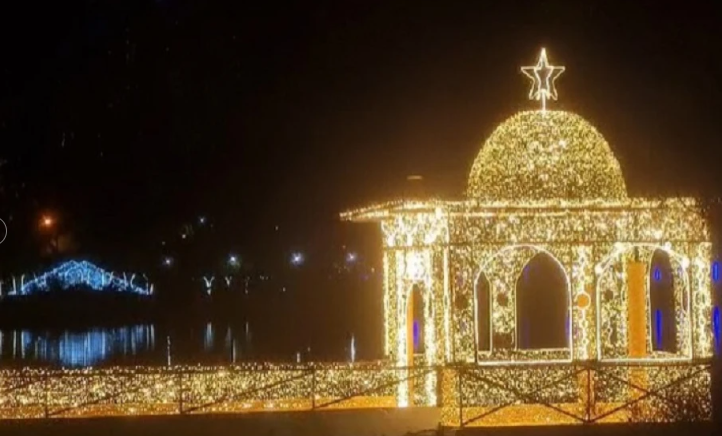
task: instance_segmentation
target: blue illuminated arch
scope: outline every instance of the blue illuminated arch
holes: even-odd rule
[[[148,284],[143,288],[134,284],[135,274],[130,275],[126,274],[117,275],[113,272],[109,272],[87,261],[78,261],[70,260],[24,284],[20,291],[20,295],[29,295],[35,293],[49,291],[49,283],[58,282],[63,289],[78,286],[85,286],[95,291],[106,291],[130,293],[141,295],[151,295],[153,291],[152,285]]]

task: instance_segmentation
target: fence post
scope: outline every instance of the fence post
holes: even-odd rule
[[[45,419],[50,417],[49,410],[49,376],[47,370],[44,374],[43,382],[44,402],[43,409],[44,407],[44,415]]]
[[[312,376],[311,397],[312,410],[316,410],[316,391],[317,387],[316,380],[316,368],[312,368],[311,370]]]
[[[457,390],[459,409],[459,427],[464,428],[463,415],[463,409],[464,405],[463,401],[462,384],[462,372],[461,367],[457,366],[457,371],[458,383]]]
[[[437,398],[436,407],[443,407],[443,379],[444,375],[443,368],[438,365],[435,367],[436,377],[436,392]]]
[[[179,414],[183,415],[184,414],[183,405],[183,373],[181,369],[177,370],[179,371],[177,375],[177,382],[178,386],[177,390],[178,392],[179,410]]]
[[[592,398],[592,369],[587,362],[587,391],[586,400],[587,404],[586,411],[586,418],[588,424],[591,420]]]

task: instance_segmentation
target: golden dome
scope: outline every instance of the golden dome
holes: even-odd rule
[[[474,161],[469,177],[467,195],[472,198],[488,201],[501,200],[522,202],[558,199],[569,200],[627,200],[626,186],[619,164],[603,136],[589,123],[577,114],[561,111],[522,111],[500,124],[487,140]]]

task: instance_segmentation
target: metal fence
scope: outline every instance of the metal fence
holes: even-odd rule
[[[616,363],[590,362],[575,364],[483,366],[469,365],[446,368],[444,374],[442,424],[451,427],[529,425],[582,424],[624,422],[669,422],[710,420],[712,416],[711,381],[711,362],[678,362]]]
[[[407,384],[432,372],[433,368],[395,368],[377,365],[324,365],[302,366],[199,368],[195,367],[70,370],[36,370],[0,371],[0,419],[142,415],[316,410],[335,408],[375,408],[396,407],[400,384]]]
[[[38,370],[0,371],[0,419],[225,413],[436,406],[441,408],[441,424],[448,427],[602,423],[617,422],[697,421],[711,419],[711,364],[706,362],[660,363],[637,363],[505,364],[482,366],[472,364],[405,368],[392,367],[382,363],[368,364],[320,364],[301,366],[191,367],[152,367],[72,370]]]

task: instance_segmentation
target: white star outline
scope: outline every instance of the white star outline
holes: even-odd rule
[[[542,102],[542,110],[546,111],[546,103],[547,99],[557,100],[558,96],[555,85],[555,81],[565,70],[565,66],[554,66],[549,64],[547,56],[546,49],[542,48],[536,65],[532,66],[527,66],[521,67],[522,73],[532,80],[532,87],[529,94],[529,99]]]

